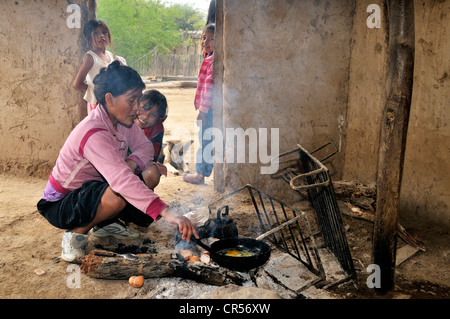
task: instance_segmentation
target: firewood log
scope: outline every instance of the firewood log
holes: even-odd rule
[[[170,276],[174,273],[174,269],[169,266],[169,262],[172,258],[173,253],[163,252],[165,253],[143,254],[136,255],[139,257],[136,261],[125,260],[122,256],[110,257],[106,257],[94,255],[95,252],[100,250],[92,250],[89,254],[82,258],[81,270],[85,274],[91,277],[103,279],[127,279],[131,276],[136,275],[141,275],[145,278],[153,278],[166,277]]]
[[[236,272],[213,264],[207,264],[199,262],[190,262],[182,261],[179,259],[174,259],[168,264],[174,269],[177,276],[188,279],[195,280],[195,281],[219,286],[230,284],[242,285],[245,280],[243,276]]]
[[[93,253],[100,250],[93,250],[89,254],[82,258],[81,271],[88,276],[100,279],[127,279],[132,276],[142,275],[144,278],[179,277],[213,285],[220,286],[230,284],[242,285],[246,279],[240,274],[236,272],[214,264],[207,264],[200,262],[193,262],[185,261],[183,256],[168,252],[161,252],[149,254],[138,254],[138,260],[134,261],[126,260],[120,256],[110,257],[98,256]]]

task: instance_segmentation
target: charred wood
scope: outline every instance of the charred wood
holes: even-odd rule
[[[138,260],[126,260],[122,257],[118,256],[113,257],[97,256],[94,252],[102,250],[93,250],[89,254],[82,258],[81,267],[82,272],[88,276],[100,279],[122,280],[127,279],[132,276],[141,275],[146,278],[179,277],[218,286],[230,284],[242,285],[246,280],[243,276],[236,272],[213,264],[207,264],[200,262],[192,262],[186,261],[179,255],[173,253],[163,252],[148,254],[138,254]]]

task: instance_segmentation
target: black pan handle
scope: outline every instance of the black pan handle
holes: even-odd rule
[[[199,239],[198,239],[193,236],[192,235],[191,240],[204,249],[211,253],[212,253],[212,251],[210,247],[205,244]]]

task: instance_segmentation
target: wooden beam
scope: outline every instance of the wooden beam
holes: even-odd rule
[[[382,121],[377,180],[377,195],[373,245],[373,263],[380,267],[381,275],[380,279],[381,287],[375,289],[376,294],[383,295],[393,289],[394,282],[398,221],[398,207],[403,167],[407,132],[411,102],[414,64],[414,11],[413,0],[388,0],[387,4],[389,23],[389,58],[387,94],[387,98]]]
[[[214,111],[213,120],[213,126],[219,129],[223,132],[225,132],[223,125],[223,92],[224,70],[224,66],[223,62],[224,58],[224,46],[223,48],[224,40],[224,0],[215,0],[214,7],[215,11],[214,15],[215,19],[215,40],[213,74],[214,72],[214,88],[213,107]],[[221,193],[225,192],[225,182],[223,154],[217,154],[216,152],[215,157],[223,156],[214,160],[214,190]]]

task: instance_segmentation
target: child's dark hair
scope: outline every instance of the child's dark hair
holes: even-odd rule
[[[97,19],[92,19],[87,22],[83,29],[83,33],[88,43],[89,48],[93,49],[92,38],[92,33],[96,28],[100,26],[104,28],[108,33],[109,44],[112,48],[112,44],[111,33],[108,27],[104,21]]]
[[[94,85],[94,94],[98,102],[103,105],[106,106],[105,97],[106,93],[111,93],[115,97],[119,96],[132,89],[136,90],[145,88],[145,85],[137,71],[128,66],[121,65],[119,61],[114,61],[106,68],[102,68],[99,74],[95,76],[93,81]]]
[[[202,40],[203,42],[203,37],[206,32],[213,32],[211,33],[215,34],[215,23],[209,23],[203,28],[202,35]],[[207,53],[203,50],[202,54],[203,58],[205,58],[207,57]]]
[[[203,29],[203,32],[210,31],[210,32],[215,33],[215,23],[211,23],[207,24]]]
[[[144,92],[139,102],[143,102],[147,104],[144,106],[144,110],[148,110],[156,104],[158,109],[158,113],[159,117],[165,119],[166,115],[167,117],[168,109],[166,97],[163,94],[156,90],[152,89]]]

